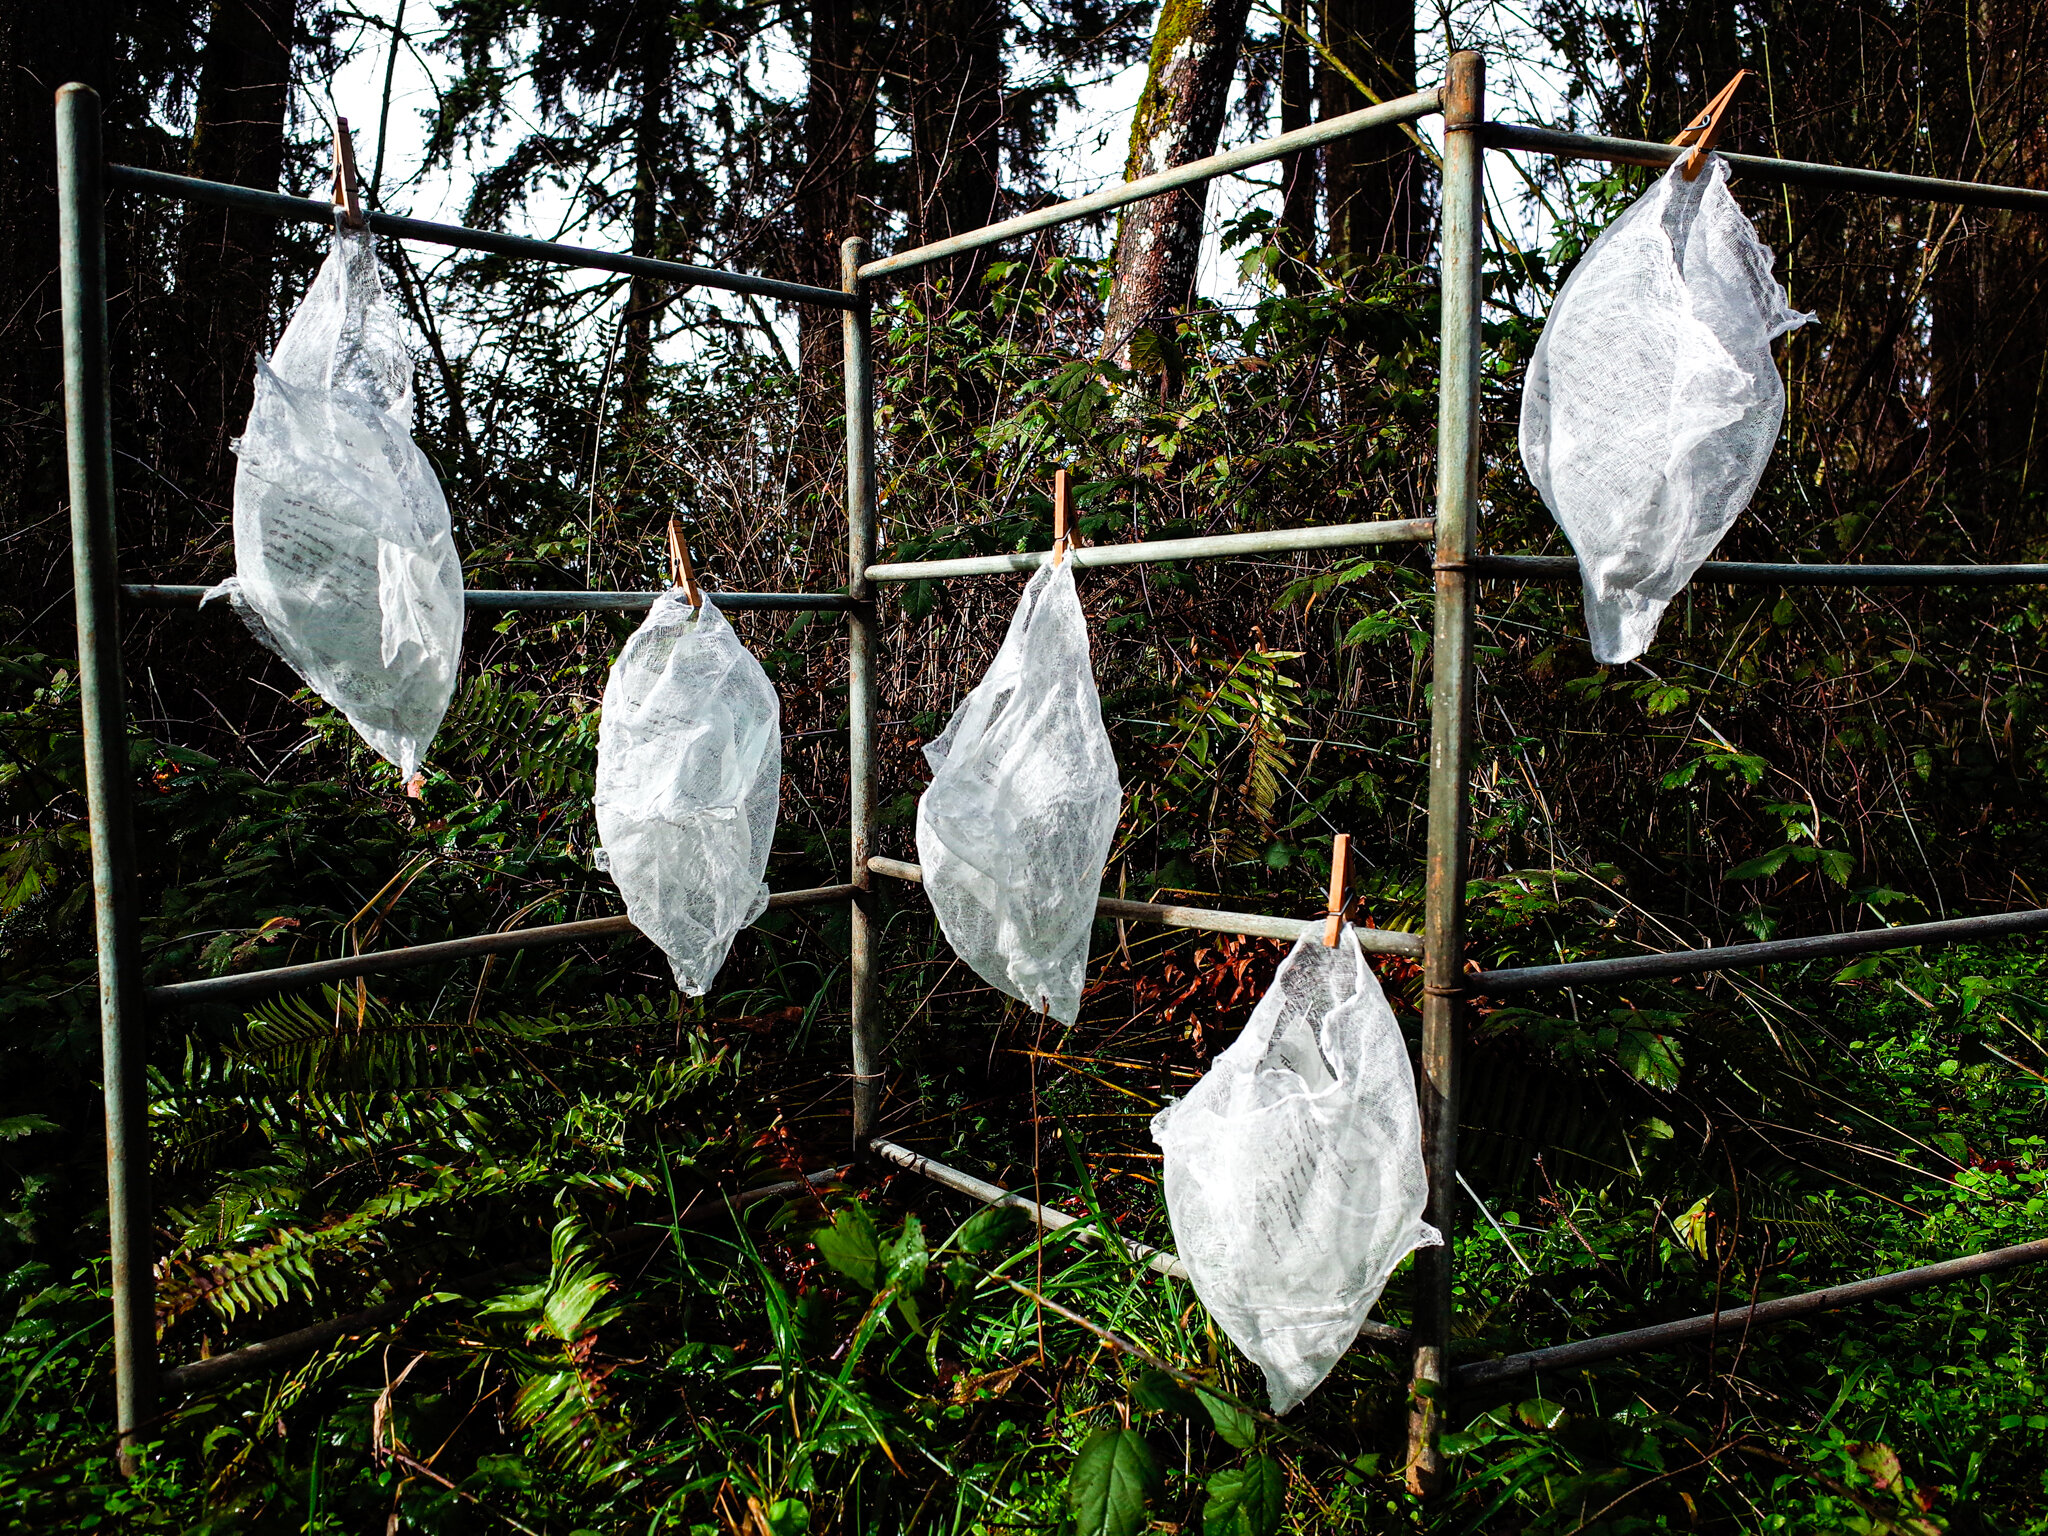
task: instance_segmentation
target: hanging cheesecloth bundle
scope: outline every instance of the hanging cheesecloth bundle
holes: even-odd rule
[[[1042,566],[1029,581],[991,668],[924,753],[935,776],[918,804],[916,838],[926,891],[952,949],[989,984],[1064,1023],[1076,1020],[1102,872],[1120,813],[1121,788],[1092,673],[1087,627],[1076,593],[1072,563]]]
[[[1285,1413],[1306,1398],[1348,1349],[1399,1261],[1414,1249],[1442,1241],[1421,1219],[1427,1192],[1417,1100],[1409,1056],[1388,1004],[1350,925],[1334,947],[1324,947],[1320,925],[1297,941],[1239,1039],[1220,1055],[1188,1095],[1155,1115],[1151,1134],[1163,1150],[1164,1191],[1176,1248],[1206,1309],[1240,1350],[1263,1369],[1274,1412]]]
[[[370,234],[337,228],[331,251],[268,363],[258,360],[252,411],[238,451],[233,518],[237,574],[205,595],[227,597],[255,635],[350,721],[368,744],[411,780],[448,708],[458,667],[464,606],[461,566],[442,489],[428,460],[412,439],[412,362],[396,311],[385,295]]]
[[[708,601],[694,614],[682,589],[664,592],[614,663],[603,697],[594,806],[601,845],[598,862],[615,880],[634,926],[665,951],[682,992],[702,996],[722,966],[737,932],[763,915],[770,894],[763,880],[776,826],[781,774],[780,699],[758,660],[744,647],[721,611]]]
[[[1631,661],[1649,646],[1664,610],[1750,502],[1782,423],[1786,396],[1771,353],[1772,340],[1815,317],[1794,311],[1772,275],[1772,256],[1728,190],[1728,162],[1713,154],[1696,181],[1684,180],[1681,160],[1598,237],[1560,291],[1529,363],[1521,413],[1521,453],[1531,479],[1580,558],[1591,650],[1603,664]]]

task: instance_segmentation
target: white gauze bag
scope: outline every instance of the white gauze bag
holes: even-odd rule
[[[366,742],[410,781],[445,715],[456,681],[464,614],[462,572],[443,492],[429,461],[412,439],[412,362],[396,311],[385,295],[370,234],[337,229],[331,251],[268,363],[258,360],[252,412],[238,451],[233,520],[237,574],[206,594],[227,597],[257,638],[348,719]]]
[[[1205,1308],[1240,1350],[1263,1369],[1274,1412],[1286,1413],[1310,1395],[1350,1346],[1398,1262],[1413,1250],[1442,1240],[1421,1218],[1428,1193],[1411,1062],[1389,1006],[1349,924],[1334,948],[1323,946],[1320,928],[1298,939],[1239,1039],[1220,1055],[1188,1095],[1155,1115],[1151,1134],[1163,1150],[1164,1193],[1177,1251]]]
[[[1041,567],[1027,585],[993,665],[924,753],[934,775],[917,809],[916,838],[926,891],[952,949],[989,985],[1064,1023],[1077,1018],[1101,876],[1120,813],[1121,787],[1092,672],[1088,634],[1069,562]]]
[[[1793,311],[1772,274],[1772,256],[1728,190],[1728,162],[1712,154],[1696,181],[1686,182],[1680,161],[1599,236],[1560,291],[1528,365],[1520,422],[1521,453],[1530,478],[1580,558],[1591,651],[1603,664],[1631,661],[1649,647],[1665,607],[1706,559],[1753,496],[1783,420],[1785,395],[1770,343],[1815,316]]]
[[[779,697],[758,660],[745,648],[720,610],[707,600],[694,615],[684,591],[664,592],[614,663],[604,694],[599,736],[594,810],[601,844],[598,861],[618,885],[633,924],[666,953],[681,992],[702,996],[723,964],[736,934],[765,912],[769,894],[764,877],[777,819],[782,770]]]

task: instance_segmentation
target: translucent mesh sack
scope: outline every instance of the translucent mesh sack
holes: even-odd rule
[[[1521,453],[1531,479],[1580,558],[1592,652],[1604,664],[1631,661],[1649,647],[1663,612],[1750,502],[1782,423],[1786,395],[1770,351],[1772,340],[1815,317],[1793,311],[1772,274],[1772,257],[1728,190],[1728,162],[1711,155],[1696,181],[1684,181],[1680,161],[1597,238],[1558,295],[1528,366],[1520,425]]]
[[[1411,1060],[1380,986],[1348,924],[1334,949],[1322,945],[1320,929],[1299,939],[1239,1039],[1220,1055],[1188,1095],[1155,1115],[1151,1134],[1163,1151],[1164,1193],[1177,1251],[1205,1308],[1241,1351],[1263,1369],[1274,1411],[1282,1414],[1306,1399],[1349,1347],[1398,1262],[1415,1248],[1439,1244],[1441,1236],[1421,1219],[1428,1192]]]
[[[412,439],[412,361],[397,314],[383,290],[370,234],[337,229],[331,251],[268,363],[259,360],[251,415],[238,451],[233,518],[237,574],[206,595],[228,598],[256,637],[350,721],[367,743],[411,779],[445,714],[455,685],[463,622],[462,574],[445,499],[430,463]]]
[[[988,984],[1063,1022],[1074,1022],[1078,1011],[1102,871],[1119,817],[1121,788],[1092,673],[1088,634],[1069,563],[1041,567],[1027,584],[1004,641],[986,675],[924,752],[934,776],[918,805],[916,833],[926,892],[952,949]]]
[[[776,825],[782,771],[779,697],[758,660],[745,648],[720,610],[707,601],[695,615],[679,588],[661,595],[615,661],[605,689],[599,733],[595,810],[601,847],[597,863],[616,881],[634,925],[665,952],[683,993],[702,996],[722,966],[736,934],[765,912],[769,891],[763,879]]]

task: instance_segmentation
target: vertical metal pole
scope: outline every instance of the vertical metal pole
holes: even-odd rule
[[[99,97],[75,82],[59,89],[56,101],[63,341],[78,659],[99,969],[118,1432],[125,1448],[134,1429],[154,1414],[155,1344],[147,1184],[148,1150],[143,1098],[144,1012],[137,925],[134,837],[130,817],[127,736],[120,644],[118,551],[115,529],[103,215],[105,206]]]
[[[847,592],[857,603],[847,611],[851,880],[860,888],[852,903],[849,965],[853,1083],[853,1135],[855,1156],[862,1155],[875,1132],[882,1077],[875,1003],[874,938],[877,928],[876,898],[868,865],[876,791],[875,618],[872,589],[865,572],[875,559],[876,489],[873,376],[868,305],[842,315],[845,404],[849,578]],[[858,270],[867,257],[867,241],[856,236],[841,243],[842,289],[857,296],[864,294]]]
[[[1476,51],[1452,54],[1444,93],[1445,137],[1440,243],[1441,336],[1432,713],[1420,1104],[1430,1192],[1426,1217],[1444,1236],[1444,1246],[1419,1252],[1408,1458],[1409,1486],[1424,1494],[1438,1488],[1443,1470],[1440,1444],[1449,1390],[1458,1099],[1456,1072],[1462,988],[1474,582],[1465,566],[1475,547],[1480,455],[1479,387],[1482,286],[1483,145],[1476,129],[1484,119],[1484,62]]]

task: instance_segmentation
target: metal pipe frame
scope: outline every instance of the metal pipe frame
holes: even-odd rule
[[[1776,563],[1707,561],[1698,568],[1691,583],[1781,586],[1819,586],[1852,588],[1931,585],[1996,586],[2048,585],[2048,564],[1958,565]],[[1580,579],[1580,564],[1575,556],[1473,555],[1466,564],[1469,570],[1485,579],[1566,582]]]
[[[156,1359],[145,1087],[146,1039],[125,697],[120,647],[119,553],[115,514],[100,98],[89,87],[73,83],[58,90],[55,103],[66,424],[79,678],[98,964],[117,1427],[123,1468],[132,1471],[132,1437],[155,1414]]]
[[[366,210],[363,215],[372,233],[409,241],[545,262],[559,266],[637,276],[843,310],[852,307],[847,294],[816,286],[434,222]],[[202,203],[281,218],[333,226],[335,209],[329,202],[197,179],[129,166],[106,165],[106,179],[112,186],[182,201]]]
[[[1440,110],[1440,91],[1425,90],[1119,185],[864,264],[858,270],[860,278],[873,279],[913,270],[947,258],[1085,218],[1278,159],[1376,128],[1419,120]]]
[[[1728,161],[1734,173],[1781,184],[1816,187],[1925,202],[2048,213],[2048,190],[1967,182],[1715,151]],[[1518,124],[1487,123],[1482,131],[1488,147],[1619,164],[1665,167],[1692,151],[1681,146],[1565,132]]]
[[[1097,917],[1119,920],[1149,922],[1168,927],[1294,941],[1306,934],[1323,932],[1327,918],[1301,919],[1102,897],[1097,900]],[[1358,927],[1354,931],[1365,952],[1420,958],[1425,952],[1425,940],[1419,935],[1393,930]],[[873,872],[911,883],[923,883],[923,869],[916,863],[871,856],[867,867]]]
[[[858,238],[842,245],[840,291],[370,212],[369,228],[393,238],[825,306],[843,312],[849,578],[845,594],[713,593],[719,607],[844,611],[848,625],[851,884],[772,896],[771,907],[849,900],[854,1147],[977,1198],[1021,1206],[1044,1228],[1076,1220],[873,1136],[883,1083],[876,1002],[874,872],[918,880],[918,866],[871,856],[876,773],[875,584],[1037,569],[1050,552],[878,565],[871,304],[864,283],[1230,174],[1372,128],[1445,114],[1438,498],[1435,518],[1077,549],[1069,557],[1083,567],[1435,540],[1436,599],[1425,936],[1360,929],[1366,948],[1424,959],[1421,1095],[1432,1219],[1447,1246],[1420,1252],[1414,1334],[1370,1322],[1360,1336],[1416,1346],[1408,1463],[1411,1485],[1428,1492],[1444,1475],[1438,1440],[1453,1384],[1463,1389],[1702,1336],[1731,1323],[1762,1323],[2048,1257],[2045,1242],[1700,1318],[1449,1369],[1458,1020],[1469,996],[1773,964],[2048,928],[2048,910],[1617,960],[1464,973],[1463,922],[1475,579],[1570,580],[1578,566],[1571,558],[1475,554],[1484,146],[1661,167],[1685,153],[1673,146],[1484,122],[1484,61],[1454,53],[1445,85],[873,262]],[[74,84],[58,92],[60,224],[76,600],[100,964],[119,1430],[125,1437],[154,1412],[155,1367],[146,1188],[134,1169],[148,1165],[140,1091],[142,1004],[232,1000],[305,984],[633,930],[625,917],[494,934],[142,991],[117,620],[123,591],[139,607],[195,605],[203,588],[117,583],[102,227],[107,185],[326,225],[330,204],[102,162],[97,96]],[[1990,208],[2048,211],[2048,192],[1729,154],[1734,170],[1763,180]],[[1698,580],[1787,585],[2025,585],[2043,582],[2046,566],[1826,566],[1708,562]],[[1322,923],[1102,898],[1099,915],[1289,940]],[[655,594],[469,591],[465,605],[483,611],[643,611]],[[1141,1249],[1153,1269],[1184,1274],[1173,1255]]]
[[[628,916],[615,916],[476,935],[318,961],[158,986],[148,990],[148,1000],[161,1007],[239,1001],[305,986],[531,948],[610,938],[639,932]],[[767,911],[833,903],[853,899],[858,887],[845,884],[770,894]]]
[[[1435,1494],[1446,1478],[1440,1438],[1450,1408],[1459,1099],[1458,1058],[1465,992],[1463,939],[1476,585],[1467,568],[1476,543],[1480,470],[1484,196],[1484,59],[1474,51],[1452,53],[1442,97],[1445,122],[1440,249],[1441,317],[1432,707],[1429,771],[1421,1053],[1417,1087],[1429,1191],[1424,1217],[1442,1236],[1442,1245],[1417,1250],[1407,1473],[1411,1489]]]
[[[1427,543],[1434,535],[1434,519],[1405,519],[1073,548],[1066,560],[1077,568],[1107,567],[1399,543]],[[931,561],[870,565],[866,573],[869,582],[886,583],[1035,571],[1052,560],[1052,550]]]
[[[499,589],[467,589],[464,594],[465,609],[472,612],[585,611],[632,613],[648,611],[662,594],[657,592],[542,591]],[[852,607],[854,600],[841,593],[769,593],[705,591],[704,600],[723,610],[795,610],[839,612]],[[198,585],[130,584],[121,587],[123,597],[134,606],[156,608],[197,608],[209,587]]]
[[[1467,1363],[1456,1370],[1457,1385],[1468,1391],[1489,1388],[1539,1371],[1571,1369],[1630,1354],[1665,1350],[1685,1343],[1746,1330],[1968,1278],[1974,1278],[2048,1260],[2048,1239],[2038,1241],[1677,1321],[1525,1352],[1500,1359]]]
[[[874,388],[870,309],[862,275],[867,241],[855,236],[841,243],[841,280],[851,303],[842,316],[843,381],[845,406],[848,563],[847,658],[850,873],[856,887],[851,903],[848,959],[853,1148],[858,1157],[874,1134],[885,1085],[877,1006],[877,946],[881,916],[870,870],[878,775],[876,613],[869,571],[875,556],[878,520]]]
[[[2048,908],[1854,932],[1836,933],[1729,946],[1481,971],[1467,978],[1472,992],[1491,997],[1577,986],[1737,970],[2048,931]]]

